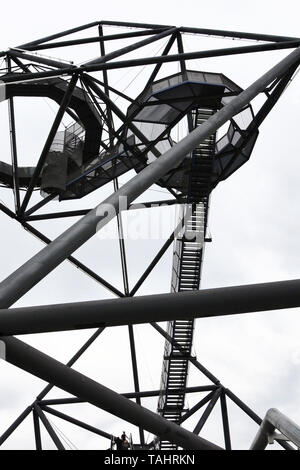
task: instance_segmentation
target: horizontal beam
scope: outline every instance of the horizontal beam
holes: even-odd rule
[[[110,389],[100,384],[78,372],[66,366],[52,358],[15,338],[9,337],[3,337],[6,347],[6,361],[56,386],[65,391],[134,425],[139,426],[151,433],[160,436],[163,440],[167,440],[175,443],[185,449],[197,450],[222,450],[218,446],[186,430],[122,396]]]
[[[9,52],[9,56],[14,57],[21,59],[46,65],[51,67],[60,68],[58,69],[63,68],[70,65],[63,62],[44,57],[39,55],[31,54],[21,51],[17,49],[10,49]]]
[[[33,221],[46,220],[60,218],[74,217],[83,216],[92,210],[90,209],[82,209],[80,210],[69,211],[50,213],[40,214],[26,217],[26,221]],[[142,202],[134,204],[129,205],[128,210],[134,210],[146,208],[158,208],[156,207],[175,205],[181,202],[176,199],[172,199],[168,200],[161,200],[146,202]]]
[[[147,391],[127,393],[122,393],[122,396],[129,399],[144,398],[157,397],[155,396],[164,395],[171,392],[168,390],[155,390],[151,391]],[[41,406],[50,405],[50,406],[57,405],[73,404],[82,402],[77,398],[63,398],[59,399],[50,399],[38,401]],[[208,386],[188,387],[184,389],[185,394],[204,392],[217,390],[215,389],[219,388],[215,385],[206,385]],[[182,389],[172,389],[172,393],[177,394],[182,393]]]
[[[240,39],[245,39],[259,41],[281,42],[286,41],[290,41],[300,39],[299,37],[294,37],[274,35],[263,34],[257,33],[252,33],[236,31],[232,31],[200,28],[186,27],[179,28],[180,32],[194,34],[218,36],[225,38]]]
[[[238,113],[271,83],[277,78],[282,75],[292,66],[300,62],[300,48],[297,48],[257,80],[245,90],[233,99],[205,122],[172,147],[163,155],[145,168],[117,191],[110,196],[98,206],[64,232],[56,239],[23,265],[0,284],[0,308],[7,308],[19,299],[76,250],[92,237],[98,230],[102,228],[120,212],[120,200],[126,198],[127,204],[131,204],[136,198],[146,191],[149,187],[172,169],[178,166],[190,152],[231,118]]]
[[[300,280],[293,280],[222,288],[209,289],[197,291],[141,296],[137,297],[73,303],[30,307],[4,309],[0,310],[0,333],[5,335],[49,332],[101,327],[107,327],[184,319],[201,318],[292,308],[300,307]]]

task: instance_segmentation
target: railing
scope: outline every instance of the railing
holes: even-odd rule
[[[249,450],[264,450],[268,444],[273,444],[276,439],[276,441],[280,440],[291,441],[300,451],[300,427],[295,423],[275,408],[273,408],[268,411],[252,444]],[[277,429],[280,433],[276,433]]]

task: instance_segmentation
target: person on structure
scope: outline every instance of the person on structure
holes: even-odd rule
[[[127,450],[129,449],[129,445],[128,436],[127,438],[126,434],[124,430],[121,436],[122,444],[122,450]]]
[[[123,432],[120,439],[118,436],[114,441],[116,445],[116,449],[119,450],[128,450],[129,448],[129,442],[125,432],[123,430]]]

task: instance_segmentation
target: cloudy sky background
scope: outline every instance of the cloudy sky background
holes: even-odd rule
[[[260,135],[250,161],[214,191],[211,200],[209,225],[213,240],[206,248],[202,287],[206,288],[299,278],[300,265],[299,252],[299,141],[298,134],[300,91],[298,75],[292,82],[271,114],[261,127]],[[300,371],[299,310],[294,309],[277,312],[258,313],[232,317],[205,319],[197,321],[194,348],[197,358],[227,386],[262,417],[270,407],[275,407],[300,423],[299,393]],[[0,35],[0,50],[68,28],[100,19],[169,24],[294,36],[299,36],[298,27],[299,10],[298,1],[286,0],[284,10],[270,1],[215,1],[209,5],[194,1],[186,1],[183,8],[171,1],[144,3],[136,1],[104,3],[93,1],[64,3],[54,0],[49,5],[36,1],[20,2],[5,6]],[[127,327],[107,329],[77,364],[76,369],[120,393],[133,390]],[[66,261],[15,305],[20,306],[110,298],[111,294],[72,266]],[[17,126],[20,162],[27,165],[35,162],[54,116],[55,105],[45,102],[16,100]],[[0,365],[0,434],[31,403],[44,385],[42,381],[2,361]],[[191,62],[188,66],[193,69],[222,72],[242,87],[246,87],[289,52],[279,51]],[[1,256],[0,275],[3,279],[43,247],[42,243],[20,227],[17,223],[0,213],[1,233]],[[164,342],[149,325],[135,327],[141,390],[159,389],[162,354]],[[96,236],[74,255],[120,289],[122,284],[117,240],[101,240]],[[84,331],[24,337],[20,338],[65,363],[93,332]],[[164,240],[127,240],[128,262],[131,286],[135,283],[162,244]],[[136,429],[89,405],[62,408],[70,414],[111,433],[118,434],[124,429],[136,436]],[[229,405],[234,447],[247,448],[256,433],[256,426],[233,405]],[[100,438],[50,416],[51,422],[63,432],[77,449],[104,448],[109,444]],[[169,292],[172,254],[170,249],[138,294]],[[7,449],[34,448],[32,418],[28,418],[3,447]],[[217,406],[201,435],[221,445],[223,440],[219,418],[220,412]],[[7,128],[7,103],[0,103],[1,160],[8,162],[10,158]],[[53,239],[74,221],[70,219],[33,224]],[[200,37],[197,43],[199,49],[244,45],[249,43]],[[93,207],[112,192],[110,185],[76,203],[76,207]],[[111,74],[111,81],[123,90],[139,71],[139,69],[124,75]],[[97,46],[79,49],[74,58],[77,63],[97,56]],[[169,198],[165,190],[155,187],[139,200]],[[145,69],[126,91],[135,96],[141,91]],[[206,380],[191,368],[190,385],[208,384]],[[0,195],[2,201],[12,208],[12,194],[2,188]],[[68,58],[70,51],[57,50],[48,54],[56,57]],[[60,204],[53,202],[47,210],[70,208],[69,203]],[[146,55],[155,54],[164,42],[149,46]],[[196,48],[193,35],[186,38],[186,50]],[[48,436],[43,432],[45,448],[55,448]],[[192,406],[200,395],[188,397],[188,406]],[[155,410],[156,399],[142,402]],[[156,216],[165,218],[172,209],[165,209]],[[49,396],[63,397],[65,393],[55,390]],[[192,419],[187,424],[191,430],[196,421]],[[168,67],[166,74],[174,72]]]

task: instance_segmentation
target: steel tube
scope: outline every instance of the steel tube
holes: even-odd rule
[[[171,34],[177,30],[176,26],[165,30],[162,32],[154,35],[149,38],[139,41],[133,44],[107,54],[84,64],[84,66],[95,65],[100,64],[121,56],[140,48],[152,43],[165,37]]]
[[[0,284],[0,306],[4,308],[11,305],[20,298],[78,248],[96,233],[96,228],[100,229],[110,221],[120,210],[119,206],[120,196],[127,196],[127,203],[131,203],[161,177],[181,163],[186,155],[241,110],[255,97],[267,87],[272,81],[280,76],[293,65],[300,61],[300,47],[290,54],[232,100],[204,123],[179,142],[154,162],[149,165],[116,192],[109,197],[101,204],[90,212],[17,270]],[[115,209],[115,214],[112,210],[107,214],[108,206]]]
[[[137,397],[142,398],[156,397],[160,395],[164,395],[168,392],[165,390],[155,390],[151,391],[144,391],[136,393],[135,392],[129,393],[121,393],[126,398],[132,399],[136,399]],[[57,399],[52,399],[42,400],[39,402],[41,406],[72,404],[81,402],[78,398],[59,398]],[[185,389],[185,393],[194,393],[211,391],[216,390],[217,386],[213,385],[209,386],[189,387]],[[173,389],[172,393],[182,392],[182,389]]]
[[[1,339],[6,343],[6,360],[10,363],[78,397],[124,420],[142,428],[169,441],[173,442],[186,449],[220,450],[221,448],[210,442],[197,436],[190,432],[127,399],[108,388],[98,383],[78,372],[64,365],[43,353],[13,337],[6,337]],[[40,410],[37,410],[41,419]]]
[[[269,436],[273,435],[276,429],[282,433],[285,436],[299,448],[300,448],[300,427],[295,423],[275,408],[271,408],[267,413],[253,442],[251,446],[250,450],[261,450],[265,449],[269,442]]]
[[[79,32],[99,25],[99,21],[95,21],[97,22],[93,22],[61,32],[41,38],[22,45],[18,46],[18,48],[23,49],[25,49],[30,46],[37,45],[47,42],[51,40],[60,38],[61,37]]]
[[[30,307],[4,309],[0,310],[0,333],[5,335],[35,333],[102,327],[107,327],[194,318],[204,318],[216,316],[230,315],[298,307],[300,306],[300,280],[291,280],[260,284],[202,290],[198,291],[151,295],[137,297],[73,303]]]
[[[113,436],[93,426],[87,424],[77,419],[65,414],[58,411],[47,406],[43,406],[42,408],[44,412],[46,412],[61,419],[71,423],[86,430],[105,438],[111,440]]]
[[[153,57],[149,57],[138,59],[125,60],[101,63],[94,65],[83,65],[79,67],[67,67],[59,70],[24,74],[20,74],[18,77],[14,76],[2,77],[2,81],[8,84],[11,82],[23,82],[27,80],[35,80],[39,78],[45,78],[62,76],[71,74],[75,72],[90,72],[125,68],[172,62],[176,62],[179,60],[190,60],[226,56],[239,54],[252,53],[275,50],[294,48],[298,48],[300,41],[299,39],[291,41],[286,41],[279,43],[274,43],[258,45],[229,48],[218,49],[203,51],[190,52],[182,54],[176,54]]]
[[[40,50],[56,48],[85,44],[95,43],[99,42],[99,43],[107,41],[123,39],[156,34],[162,30],[154,30],[136,31],[129,33],[122,33],[110,35],[106,35],[101,37],[98,36],[94,37],[88,37],[80,39],[77,39],[62,41],[34,46],[30,46],[26,47],[26,50],[31,50],[36,51]]]

